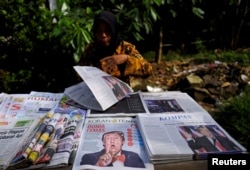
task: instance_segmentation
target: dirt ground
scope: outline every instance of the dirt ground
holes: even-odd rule
[[[210,112],[215,110],[218,102],[226,100],[233,96],[239,95],[247,84],[249,84],[250,80],[250,67],[243,67],[237,63],[230,63],[230,64],[217,61],[211,62],[207,62],[206,60],[194,59],[187,59],[185,60],[179,60],[169,61],[158,63],[152,63],[153,69],[153,74],[149,77],[145,79],[137,78],[133,79],[131,85],[134,90],[148,91],[152,92],[157,91],[180,91],[189,93],[194,99],[206,109]],[[192,75],[200,77],[202,83],[198,86],[194,86],[187,81],[187,77]]]

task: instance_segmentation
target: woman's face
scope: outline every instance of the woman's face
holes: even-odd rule
[[[98,26],[95,32],[95,35],[97,39],[97,41],[100,45],[105,46],[109,46],[111,41],[111,30],[107,23],[103,21],[99,21]]]

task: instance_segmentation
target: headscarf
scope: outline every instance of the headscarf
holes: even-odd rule
[[[115,51],[121,40],[118,36],[118,27],[116,19],[113,13],[112,13],[108,11],[101,11],[94,19],[93,27],[94,43],[94,44],[95,49],[93,58],[94,57],[97,63],[100,59],[101,59],[105,57],[113,55]],[[110,27],[111,31],[111,41],[109,46],[107,47],[100,46],[97,42],[95,35],[95,32],[98,26],[98,22],[101,20],[102,20],[107,23]]]

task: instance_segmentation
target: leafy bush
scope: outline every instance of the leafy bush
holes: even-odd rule
[[[249,108],[250,98],[250,86],[246,86],[245,91],[240,95],[231,99],[220,107],[221,112],[216,115],[215,118],[218,122],[220,124],[235,138],[249,150],[250,144],[250,128],[249,124],[250,120],[250,112]]]
[[[225,50],[215,49],[214,51],[210,51],[206,50],[207,51],[201,51],[195,54],[181,55],[180,54],[179,58],[190,58],[203,59],[207,61],[213,62],[216,60],[223,62],[230,63],[238,63],[242,65],[243,66],[248,66],[250,63],[250,48],[241,48],[243,49],[231,50]],[[175,60],[177,56],[176,55],[173,57],[167,57],[168,59],[175,58]],[[171,53],[170,54],[171,56]]]

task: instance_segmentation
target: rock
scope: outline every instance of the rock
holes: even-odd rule
[[[191,74],[191,75],[186,76],[186,78],[188,81],[191,87],[202,87],[203,85],[203,81],[199,76]]]

